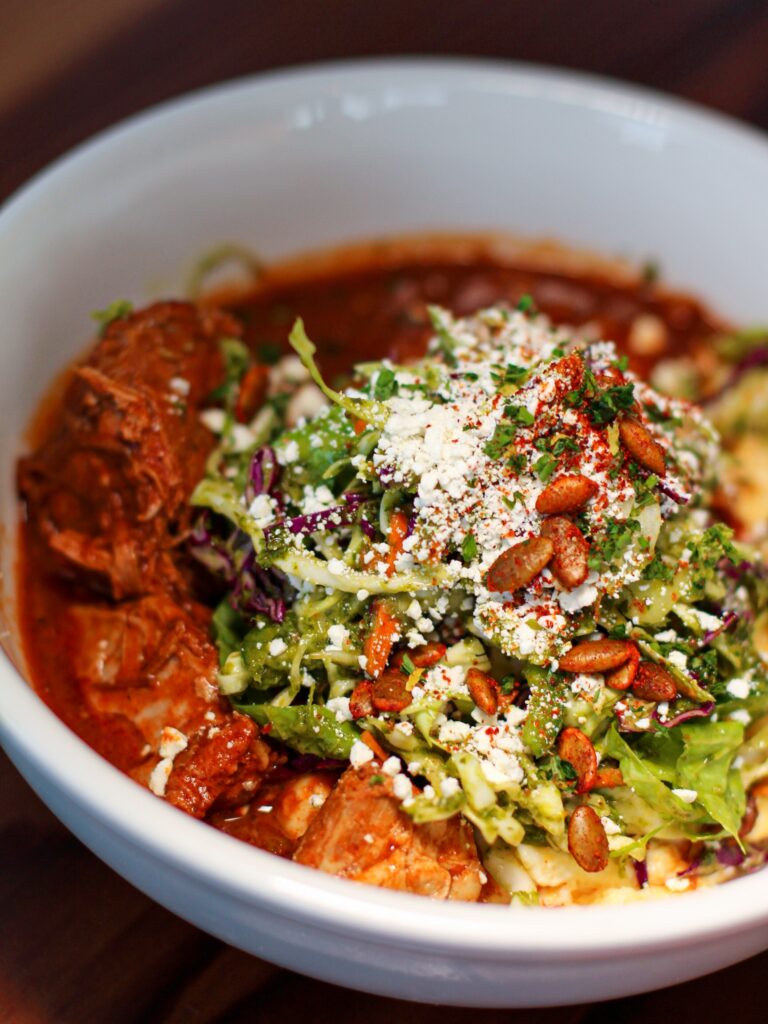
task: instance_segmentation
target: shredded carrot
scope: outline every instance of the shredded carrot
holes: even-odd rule
[[[362,434],[365,430],[367,425],[366,422],[360,419],[355,420],[353,425],[354,433],[358,435]]]
[[[269,382],[269,367],[259,364],[251,367],[246,373],[241,382],[235,408],[235,416],[238,422],[244,423],[252,419],[255,414],[266,399]]]
[[[400,511],[394,511],[390,517],[389,532],[388,537],[389,551],[387,557],[387,575],[392,575],[395,570],[395,564],[403,549],[403,543],[406,538],[408,530],[408,520],[406,514]]]
[[[371,733],[364,731],[361,734],[361,739],[373,752],[376,757],[382,762],[387,759],[388,755]]]
[[[399,631],[399,625],[397,619],[391,615],[384,603],[377,602],[375,609],[372,629],[364,642],[364,653],[367,659],[366,670],[369,676],[378,677],[386,666],[396,637]]]

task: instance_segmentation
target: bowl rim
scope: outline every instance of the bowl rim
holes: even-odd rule
[[[650,900],[627,905],[548,909],[546,913],[527,908],[430,901],[412,895],[351,883],[274,856],[196,821],[152,795],[95,753],[53,714],[5,655],[0,666],[0,738],[11,753],[90,815],[153,856],[212,889],[287,919],[339,930],[351,936],[404,949],[428,949],[446,954],[538,960],[543,956],[587,960],[597,953],[612,960],[632,950],[702,944],[768,922],[768,869],[676,900]],[[630,109],[638,119],[661,117],[679,127],[716,136],[720,143],[755,149],[768,168],[768,136],[728,117],[642,87],[621,83],[584,73],[506,61],[419,57],[364,59],[290,68],[220,83],[164,102],[102,131],[39,172],[0,206],[0,235],[52,188],[78,174],[107,148],[206,106],[224,105],[243,97],[279,106],[303,91],[332,98],[341,87],[381,87],[382,77],[403,76],[415,82],[437,76],[446,93],[493,91],[550,103],[571,103],[598,111]],[[663,908],[671,905],[681,910],[668,915]]]

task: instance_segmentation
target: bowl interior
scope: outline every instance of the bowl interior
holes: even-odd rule
[[[15,501],[14,466],[30,415],[57,371],[82,350],[93,328],[88,313],[119,297],[140,301],[179,294],[191,263],[220,242],[242,242],[269,260],[344,241],[428,230],[489,231],[548,237],[637,260],[658,259],[666,279],[696,291],[727,316],[743,322],[768,316],[763,269],[768,263],[768,145],[749,130],[650,94],[575,76],[482,64],[404,61],[321,69],[221,87],[149,113],[100,137],[41,176],[7,205],[0,215],[0,339],[3,361],[0,389],[0,507],[5,645],[12,658],[21,665],[13,595]],[[20,679],[4,664],[0,668],[0,725],[21,744],[36,713],[18,702]],[[56,771],[45,750],[33,753],[42,771]]]

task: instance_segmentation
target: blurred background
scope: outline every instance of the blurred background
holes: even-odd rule
[[[0,170],[0,198],[61,152],[109,124],[151,104],[216,81],[293,64],[386,54],[451,54],[542,62],[624,78],[682,95],[768,128],[768,3],[764,0],[390,0],[386,4],[367,0],[0,0],[0,137],[3,155]]]
[[[768,0],[528,0],[295,0],[0,0],[0,201],[53,158],[100,129],[147,106],[210,83],[264,70],[316,61],[390,54],[466,55],[547,63],[626,79],[687,97],[768,129]],[[283,971],[222,945],[143,897],[87,852],[43,807],[0,752],[0,1024],[91,1024],[258,1022],[350,1024],[363,1017],[367,1024],[451,1024],[472,1019],[473,1024],[553,1022],[560,1024],[638,1024],[738,1019],[743,1024],[765,1022],[766,955],[711,977],[659,993],[605,1005],[537,1011],[463,1011],[414,1006],[351,993]]]

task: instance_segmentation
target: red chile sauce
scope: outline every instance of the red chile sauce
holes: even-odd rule
[[[501,301],[515,305],[524,294],[531,294],[536,307],[557,322],[578,325],[593,322],[597,336],[613,339],[623,348],[635,317],[649,313],[659,318],[669,331],[665,356],[701,347],[722,327],[700,303],[686,295],[667,293],[645,275],[618,274],[545,268],[540,255],[534,266],[506,261],[480,246],[456,256],[447,241],[443,249],[401,246],[400,256],[377,259],[375,245],[359,260],[329,258],[302,271],[301,264],[292,264],[290,275],[271,270],[251,293],[222,302],[245,324],[245,339],[256,353],[286,347],[286,337],[295,316],[303,316],[308,333],[320,348],[322,364],[328,377],[345,372],[352,363],[387,356],[399,362],[421,354],[430,331],[425,305],[435,302],[461,315]],[[67,608],[82,597],[73,586],[56,581],[47,571],[46,555],[22,524],[19,567],[20,622],[32,681],[43,699],[79,736],[119,767],[127,770],[138,756],[123,720],[90,717],[82,703],[65,624]],[[49,437],[62,413],[59,387],[37,418]],[[641,374],[647,373],[655,359],[630,354],[630,365]]]

